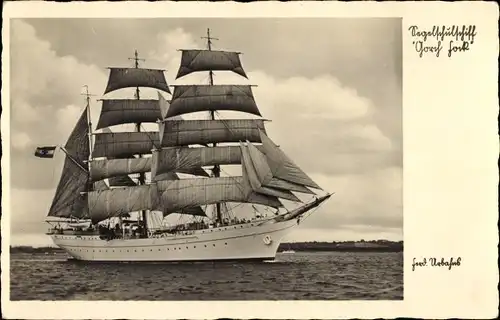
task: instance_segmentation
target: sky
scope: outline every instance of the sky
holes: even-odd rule
[[[64,157],[60,151],[53,160],[34,158],[33,153],[37,146],[63,144],[84,108],[83,85],[88,85],[95,99],[102,98],[108,75],[107,67],[133,66],[129,59],[137,48],[144,67],[165,69],[168,83],[202,83],[206,75],[191,75],[175,81],[180,60],[180,49],[206,47],[206,29],[210,28],[213,36],[220,39],[214,42],[214,49],[242,51],[241,60],[249,80],[224,72],[215,73],[215,83],[254,84],[254,95],[263,117],[273,121],[266,124],[266,130],[275,143],[324,189],[335,194],[287,237],[285,241],[329,241],[385,239],[401,240],[403,231],[402,184],[402,81],[401,20],[390,18],[331,18],[163,19],[12,19],[10,45],[11,87],[11,240],[14,245],[47,245],[51,241],[44,233],[48,227],[44,221],[57,185]],[[92,111],[93,124],[97,122],[101,105],[94,101]],[[155,91],[144,90],[145,98],[154,97]],[[123,97],[122,91],[105,97]]]

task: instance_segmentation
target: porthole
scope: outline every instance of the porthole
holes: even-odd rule
[[[188,246],[186,246],[186,249],[188,249]]]
[[[204,245],[204,247],[207,247],[207,245]]]
[[[137,250],[134,250],[134,252],[137,252]]]
[[[150,253],[151,252],[154,250],[150,249]]]
[[[227,242],[224,244],[227,245]]]
[[[215,244],[213,244],[213,247],[215,247]]]
[[[144,252],[144,249],[142,249],[142,252]]]
[[[158,251],[161,251],[161,249],[158,249]]]
[[[196,246],[193,247],[196,248]]]

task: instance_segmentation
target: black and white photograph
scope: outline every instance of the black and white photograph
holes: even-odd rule
[[[499,272],[477,248],[493,243],[491,224],[490,204],[494,204],[495,167],[478,160],[498,157],[498,136],[493,134],[491,118],[498,110],[487,84],[494,83],[485,62],[492,62],[494,33],[474,15],[468,20],[451,10],[447,21],[444,10],[435,10],[425,23],[422,7],[415,6],[415,17],[395,4],[393,11],[382,11],[383,5],[369,10],[320,11],[320,3],[298,6],[268,2],[259,12],[256,4],[194,4],[195,12],[184,4],[77,4],[73,7],[33,2],[33,12],[10,10],[4,34],[2,105],[2,271],[2,301],[10,302],[9,312],[17,318],[54,318],[57,304],[67,305],[57,317],[68,318],[301,318],[425,316],[469,316],[473,313],[433,313],[424,307],[433,304],[447,310],[479,305],[466,297],[489,294],[481,304],[486,312],[493,296],[488,286]],[[485,84],[473,94],[459,79],[467,73],[468,85]],[[479,59],[485,63],[466,70],[460,67]],[[248,7],[248,13],[229,10]],[[473,281],[481,265],[481,276]],[[482,106],[480,113],[470,105]]]
[[[11,299],[20,300],[186,300],[403,299],[401,71],[401,18],[317,19],[166,19],[16,19],[11,22],[11,113],[12,211]]]

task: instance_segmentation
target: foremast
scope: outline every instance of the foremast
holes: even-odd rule
[[[148,229],[147,210],[142,210],[141,213],[142,220],[144,225],[143,226],[143,236],[147,237],[148,231]],[[129,58],[130,60],[134,60],[134,65],[136,69],[139,69],[139,61],[145,61],[145,59],[141,59],[138,57],[138,53],[136,49],[134,53],[134,58]],[[145,179],[145,175],[144,171],[139,173],[138,181],[138,185],[145,185],[146,181]],[[135,98],[140,101],[140,90],[139,86],[137,86],[135,92]],[[136,122],[135,125],[136,132],[141,132],[141,122]],[[138,153],[138,158],[142,158],[142,153]]]
[[[95,134],[95,143],[93,153],[94,160],[90,169],[91,180],[95,182],[102,182],[107,178],[112,189],[95,190],[89,193],[89,203],[92,220],[96,222],[110,218],[126,216],[131,212],[139,212],[139,219],[143,221],[143,236],[148,237],[148,211],[154,209],[159,209],[151,205],[150,185],[146,183],[146,173],[151,172],[151,158],[143,155],[150,155],[155,148],[159,147],[158,140],[158,131],[142,131],[141,127],[143,123],[156,123],[161,117],[161,108],[166,102],[160,91],[170,94],[170,90],[166,81],[163,69],[146,69],[139,66],[140,59],[136,50],[133,58],[128,59],[135,61],[133,67],[111,67],[104,95],[118,90],[131,88],[135,90],[134,99],[102,99],[102,107],[96,129],[102,131]],[[158,99],[141,99],[141,91],[144,87],[158,90]],[[133,131],[112,132],[109,127],[128,125],[134,125]],[[139,174],[136,182],[130,178],[130,174]]]

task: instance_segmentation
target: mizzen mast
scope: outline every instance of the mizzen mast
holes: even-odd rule
[[[89,151],[87,163],[88,169],[89,178],[88,181],[88,190],[86,191],[92,191],[93,189],[93,184],[90,175],[91,170],[92,154],[92,124],[90,106],[90,102],[91,96],[96,96],[94,95],[89,93],[89,90],[88,85],[84,85],[85,91],[82,95],[85,96],[86,106],[87,121],[88,131],[88,145]]]

